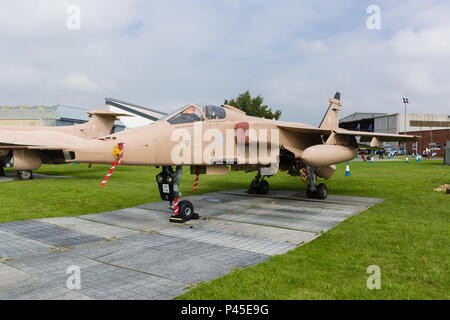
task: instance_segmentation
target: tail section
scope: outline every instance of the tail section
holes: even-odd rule
[[[110,134],[113,132],[114,121],[118,120],[118,116],[127,116],[129,115],[116,113],[108,110],[95,110],[88,113],[91,118],[89,122],[79,125],[73,126],[77,129],[74,130],[74,134],[80,137],[91,139]]]
[[[339,113],[341,105],[341,94],[337,91],[333,99],[329,98],[330,104],[330,105],[319,127],[319,128],[324,129],[331,129],[329,130],[337,129],[339,126]]]

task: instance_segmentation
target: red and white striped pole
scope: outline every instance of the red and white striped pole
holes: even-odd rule
[[[117,162],[117,159],[113,164],[110,170],[104,179],[101,183],[101,187],[103,187],[106,183],[112,174],[116,166]]]
[[[194,184],[193,191],[197,191],[198,182],[199,178],[199,172],[197,171],[195,180]]]
[[[114,151],[113,153],[116,158],[110,170],[104,179],[101,183],[101,187],[103,187],[106,183],[112,174],[116,166],[116,165],[120,165],[122,164],[123,152],[123,143],[118,143],[118,148],[120,152],[118,153],[116,153],[116,146]]]
[[[123,143],[118,143],[118,147],[120,151],[119,155],[118,156],[118,164],[119,166],[122,165],[123,153]]]
[[[306,171],[305,167],[303,167],[301,177],[302,181],[305,182],[306,180]]]
[[[176,217],[178,214],[179,209],[178,206],[178,198],[175,198],[174,201],[174,213]]]

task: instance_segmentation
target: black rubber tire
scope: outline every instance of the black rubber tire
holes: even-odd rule
[[[182,200],[184,201],[180,201],[178,205],[178,214],[183,220],[184,221],[191,220],[194,215],[194,210],[193,206],[191,202],[186,200]]]
[[[317,199],[319,199],[323,200],[327,198],[328,192],[327,188],[325,184],[320,184],[317,186],[316,195]]]
[[[20,170],[22,171],[17,171],[17,178],[20,180],[29,180],[33,179],[33,174],[31,170]]]
[[[306,190],[307,197],[311,199],[316,198],[316,192],[311,191],[308,187]]]
[[[269,185],[268,181],[264,180],[263,179],[260,183],[260,184],[257,189],[257,193],[260,194],[268,194],[269,192]]]

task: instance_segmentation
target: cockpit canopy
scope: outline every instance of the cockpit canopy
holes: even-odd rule
[[[212,105],[208,105],[203,108],[203,109],[205,116],[208,120],[215,119],[225,119],[226,117],[226,112],[225,108],[218,106]]]
[[[167,121],[171,124],[176,124],[189,123],[206,120],[218,120],[226,118],[226,112],[225,108],[219,106],[211,105],[204,106],[202,111],[199,106],[194,105],[188,105],[161,119]]]

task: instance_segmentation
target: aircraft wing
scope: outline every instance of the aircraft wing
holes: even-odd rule
[[[278,128],[285,130],[294,132],[302,134],[313,135],[329,135],[334,132],[337,136],[360,136],[360,142],[371,142],[375,138],[379,142],[396,142],[417,141],[420,137],[412,135],[389,134],[385,133],[373,132],[356,131],[352,131],[340,128],[334,129],[327,129],[312,127],[312,126],[295,123],[284,123],[278,125]]]
[[[372,142],[374,138],[380,142],[401,142],[412,141],[416,141],[421,137],[411,135],[389,134],[386,133],[372,132],[351,131],[344,129],[339,128],[335,130],[336,135],[347,136],[360,136],[360,142]]]
[[[298,133],[313,135],[315,134],[320,135],[330,135],[332,131],[328,129],[324,129],[318,128],[312,126],[295,123],[291,123],[287,122],[282,124],[277,125],[277,127],[281,129]]]
[[[67,148],[70,146],[67,142],[74,138],[73,137],[64,133],[45,132],[27,131],[0,130],[0,149],[36,149],[59,150]]]
[[[370,142],[370,146],[365,144],[363,148],[375,148],[379,149],[383,144],[383,142],[397,142],[416,141],[421,137],[410,135],[389,134],[376,132],[370,132],[352,131],[341,128],[331,129],[318,128],[302,124],[285,122],[277,125],[280,130],[284,130],[308,137],[307,141],[312,145],[321,143],[321,136],[329,136],[334,133],[337,136],[355,137],[360,136],[360,142]],[[286,145],[285,147],[295,154],[300,156],[303,152],[301,150],[297,150],[292,146]]]

